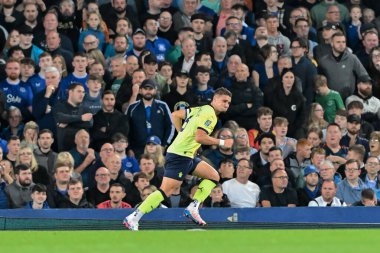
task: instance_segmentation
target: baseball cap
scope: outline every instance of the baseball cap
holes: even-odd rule
[[[357,82],[358,83],[362,82],[363,83],[368,83],[372,84],[372,80],[370,76],[364,75],[366,76],[359,76]]]
[[[149,53],[151,54],[146,54],[148,55],[144,56],[143,60],[144,64],[148,64],[155,63],[155,64],[157,63],[157,59],[155,55],[153,53]]]
[[[33,34],[33,30],[30,26],[23,24],[25,25],[21,25],[18,29],[19,33],[22,34]]]
[[[140,88],[144,88],[149,87],[154,89],[156,88],[156,84],[153,80],[149,79],[144,80],[141,84],[140,87]]]
[[[145,36],[146,35],[145,31],[140,28],[137,28],[133,34],[134,35],[141,34]]]
[[[148,143],[152,143],[156,145],[161,145],[161,141],[159,137],[155,136],[151,136],[147,139],[147,143],[146,141],[147,145]]]
[[[313,173],[315,173],[319,175],[319,171],[317,169],[314,165],[311,165],[307,166],[304,170],[304,175],[305,177],[310,174]]]
[[[352,114],[347,117],[347,122],[351,123],[356,122],[360,123],[361,121],[361,117],[355,114]]]

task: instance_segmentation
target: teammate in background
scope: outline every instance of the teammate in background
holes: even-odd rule
[[[139,221],[143,215],[158,207],[160,203],[169,198],[175,189],[181,185],[187,174],[191,174],[203,179],[200,184],[198,189],[194,195],[193,202],[184,210],[184,215],[195,223],[202,226],[206,225],[206,222],[200,217],[198,207],[210,194],[212,189],[218,184],[219,178],[218,172],[211,166],[194,155],[201,145],[216,145],[228,147],[232,147],[233,143],[233,139],[227,139],[223,140],[214,138],[208,135],[212,133],[217,122],[217,115],[228,110],[231,100],[231,94],[226,88],[220,88],[216,90],[210,105],[201,106],[183,110],[179,110],[172,113],[172,119],[178,134],[176,138],[167,150],[164,179],[159,189],[154,192],[131,214],[124,219],[123,223],[129,230],[138,231]]]

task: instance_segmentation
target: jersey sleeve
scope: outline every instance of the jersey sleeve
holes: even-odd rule
[[[200,111],[199,119],[198,123],[199,121],[198,129],[201,129],[205,131],[209,134],[211,134],[212,133],[217,122],[217,117],[216,119],[215,113],[212,108],[209,109]]]

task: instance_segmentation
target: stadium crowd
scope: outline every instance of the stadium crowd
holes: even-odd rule
[[[221,115],[214,136],[221,140],[234,139],[233,149],[222,146],[202,147],[197,154],[219,171],[221,180],[202,207],[347,206],[376,206],[380,197],[380,53],[379,41],[380,21],[380,1],[367,0],[47,0],[0,0],[0,208],[134,208],[160,186],[165,168],[165,151],[177,134],[170,115],[176,110],[209,104],[216,88],[225,87],[232,93],[231,105],[226,113]],[[159,207],[187,207],[198,185],[197,177],[187,176],[181,187]]]

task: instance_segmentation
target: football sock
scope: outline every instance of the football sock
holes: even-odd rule
[[[204,179],[200,184],[198,188],[193,197],[194,201],[190,204],[188,208],[193,209],[198,209],[200,204],[201,203],[210,195],[211,191],[216,185],[217,184],[213,181],[208,179]]]
[[[160,203],[164,200],[166,196],[165,195],[161,190],[157,190],[148,196],[145,200],[138,208],[138,209],[141,213],[145,214],[150,212],[159,206]]]

